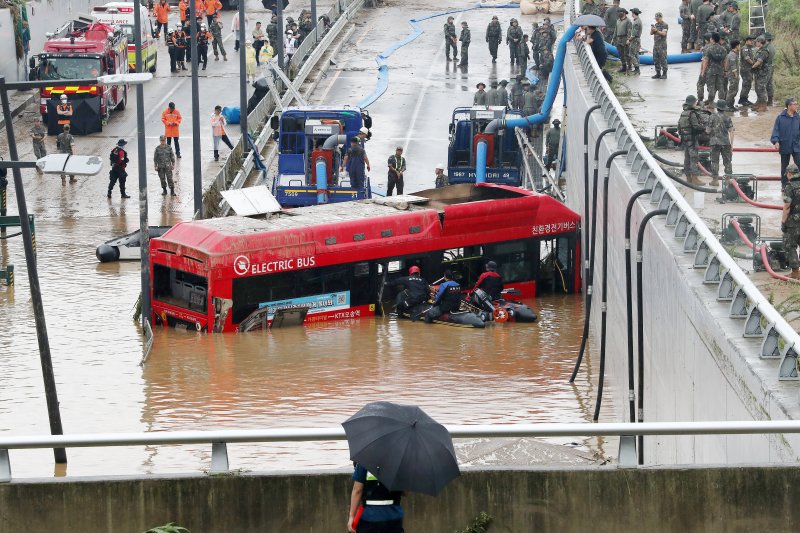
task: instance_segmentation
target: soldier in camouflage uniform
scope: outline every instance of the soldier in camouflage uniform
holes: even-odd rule
[[[540,83],[545,86],[549,83],[549,77],[553,67],[554,63],[554,57],[551,48],[545,48],[542,52],[541,57],[541,61],[539,71]]]
[[[476,86],[477,90],[474,95],[473,101],[473,105],[487,105],[487,93],[485,90],[485,83],[479,82]]]
[[[690,27],[689,50],[693,49],[698,50],[702,49],[702,48],[705,43],[703,34],[698,33],[697,14],[697,10],[702,3],[702,0],[690,0],[689,4],[690,14]]]
[[[754,58],[755,59],[752,70],[755,80],[755,87],[757,98],[756,104],[752,108],[757,111],[766,111],[768,96],[767,90],[769,71],[769,65],[771,61],[771,57],[768,48],[765,46],[766,40],[762,34],[756,40],[756,52]]]
[[[678,127],[682,145],[684,149],[684,172],[689,182],[698,185],[703,184],[697,177],[698,168],[697,164],[699,159],[698,152],[697,136],[704,128],[697,106],[698,99],[693,95],[688,95],[683,106],[683,111],[679,119]]]
[[[509,94],[506,88],[508,81],[504,79],[499,81],[499,88],[497,89],[498,101],[501,102],[497,105],[501,105],[505,107],[509,107]]]
[[[697,9],[696,13],[697,29],[698,35],[704,35],[707,33],[712,33],[708,28],[707,30],[709,19],[714,13],[715,8],[710,2],[710,0],[705,0]]]
[[[594,14],[599,15],[600,12],[599,5],[595,4],[593,0],[585,0],[581,7],[581,14]]]
[[[728,5],[726,13],[725,24],[723,30],[729,44],[733,40],[740,40],[741,24],[741,18],[739,14],[739,6],[735,1],[731,1]]]
[[[709,185],[715,186],[719,185],[719,157],[722,156],[725,174],[730,175],[733,173],[732,168],[732,159],[731,136],[733,129],[733,124],[731,118],[726,115],[727,103],[723,100],[718,100],[716,104],[717,112],[711,115],[708,126],[706,128],[706,133],[710,135],[711,159],[711,170],[713,178]]]
[[[519,62],[519,54],[523,37],[523,30],[520,28],[516,19],[511,19],[511,24],[507,32],[506,43],[509,45],[510,59],[512,65]]]
[[[524,90],[522,84],[524,77],[523,75],[518,75],[516,78],[516,82],[511,85],[510,92],[511,104],[511,108],[517,110],[521,110],[523,107],[523,98]]]
[[[605,28],[603,34],[604,40],[608,42],[612,41],[620,7],[620,0],[613,0],[613,5],[607,8],[604,16],[605,24]]]
[[[70,132],[70,125],[66,124],[63,128],[63,132],[57,136],[56,146],[59,153],[74,155],[74,138]],[[77,181],[74,175],[69,175],[69,183],[75,183]],[[61,175],[62,185],[66,184],[66,175],[62,173]]]
[[[746,38],[744,47],[741,49],[739,66],[740,68],[740,75],[742,82],[738,101],[739,105],[752,105],[753,102],[749,101],[749,96],[752,86],[753,76],[752,67],[755,61],[754,36],[749,34]]]
[[[450,58],[450,49],[452,48],[453,61],[457,61],[458,52],[456,30],[454,23],[454,17],[450,16],[444,26],[444,35],[446,46],[446,57],[449,62]]]
[[[704,77],[708,93],[706,101],[707,106],[713,105],[716,94],[719,94],[719,99],[725,99],[726,91],[724,80],[724,62],[727,56],[727,52],[724,47],[720,44],[720,35],[715,32],[712,36],[712,44],[704,50],[701,68],[701,76]]]
[[[735,110],[734,103],[737,94],[739,90],[740,68],[740,42],[736,39],[731,40],[731,50],[726,58],[724,65],[724,74],[727,81],[726,101],[729,112]]]
[[[225,49],[224,49],[222,33],[223,23],[219,11],[218,11],[210,27],[210,31],[212,35],[212,44],[215,61],[219,60],[219,54],[221,53],[225,61],[227,61],[227,57]]]
[[[703,70],[702,63],[701,64],[701,70],[699,74],[697,83],[696,87],[697,91],[697,98],[701,103],[704,99],[706,80]],[[707,49],[712,43],[710,34],[707,34],[701,37],[703,43],[700,47],[701,52],[704,56]]]
[[[538,23],[533,23],[531,35],[531,59],[533,63],[533,68],[538,70],[539,66],[542,45],[541,42],[541,36],[539,32],[539,27]]]
[[[651,77],[654,79],[667,79],[667,42],[668,24],[664,22],[662,12],[655,13],[655,24],[651,25],[650,33],[653,37],[654,44],[653,47],[653,58],[655,70],[655,75]]]
[[[627,43],[629,52],[629,67],[632,71],[633,74],[640,74],[639,61],[639,54],[641,47],[642,22],[639,16],[641,12],[638,8],[633,8],[631,11],[632,15],[630,36]]]
[[[461,60],[458,66],[463,67],[468,67],[468,49],[471,42],[471,34],[470,30],[466,21],[462,21],[461,25],[462,27],[461,33],[459,39],[461,43]]]
[[[277,37],[278,33],[277,16],[273,15],[270,23],[266,26],[266,31],[269,42],[274,48],[277,46]]]
[[[162,195],[166,195],[168,185],[172,196],[175,196],[173,177],[173,168],[176,160],[171,146],[166,143],[166,136],[160,135],[160,144],[155,148],[154,157],[154,165],[159,177],[162,188]]]
[[[502,29],[497,16],[493,16],[491,21],[487,27],[486,34],[486,42],[488,43],[490,54],[492,58],[492,63],[496,63],[498,47],[502,40]]]
[[[777,57],[774,45],[772,44],[773,36],[770,32],[765,32],[764,36],[766,40],[765,48],[769,51],[770,58],[768,67],[767,80],[767,105],[771,106],[773,105],[774,89],[773,77],[774,71],[774,62]]]
[[[628,10],[620,8],[613,39],[614,46],[616,46],[621,64],[619,72],[624,73],[629,70],[629,50],[628,45],[631,33],[631,21],[627,19]]]
[[[540,44],[541,50],[548,49],[552,54],[553,47],[556,40],[556,32],[551,22],[549,17],[545,17],[542,24],[539,28]]]
[[[536,114],[538,111],[536,104],[535,86],[531,85],[526,86],[526,91],[523,96],[523,105],[522,110],[523,116],[530,116]]]
[[[546,137],[546,151],[545,164],[548,166],[555,162],[558,156],[558,151],[561,133],[560,126],[560,120],[554,119],[552,122],[552,126],[548,131]]]
[[[781,228],[783,235],[783,246],[787,253],[787,257],[788,263],[792,271],[789,277],[793,279],[800,279],[800,261],[797,250],[800,245],[800,171],[796,165],[790,165],[787,169],[787,173],[789,177],[789,181],[783,191],[783,199],[784,203],[783,210]]]
[[[486,93],[486,105],[490,106],[494,106],[499,105],[499,98],[497,92],[498,83],[497,80],[492,80],[490,83],[490,89]]]
[[[37,116],[34,120],[34,126],[30,132],[35,157],[37,160],[46,156],[47,154],[46,146],[44,140],[47,134],[46,129],[42,126],[41,119]],[[38,167],[36,167],[37,173],[41,175],[44,172]]]
[[[681,43],[681,54],[687,53],[690,45],[691,27],[691,12],[688,0],[683,0],[679,8],[679,14],[681,21],[682,34]]]

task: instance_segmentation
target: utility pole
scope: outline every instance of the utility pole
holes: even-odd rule
[[[146,155],[143,86],[139,85],[136,89],[137,137],[139,192],[140,234],[141,306],[141,322],[144,329],[145,322],[151,320],[150,279],[149,259],[150,247],[148,212],[147,167]],[[142,59],[142,31],[141,10],[139,5],[135,3],[134,12],[134,31],[136,71],[142,73],[144,66]]]
[[[317,41],[317,37],[318,37],[316,30],[317,30],[317,9],[316,0],[311,0],[311,15],[312,19],[315,38],[315,42]]]
[[[15,166],[12,171],[21,227],[32,301],[38,345],[39,349],[51,435],[63,435],[63,431],[48,335],[47,331],[35,253],[32,242],[32,235],[20,168]],[[10,161],[18,161],[18,155],[8,95],[9,86],[6,81],[4,76],[0,76],[0,97],[8,144]],[[54,448],[55,462],[59,464],[68,463],[65,448]]]
[[[283,0],[276,0],[277,14],[277,41],[275,49],[278,59],[278,65],[282,70],[284,67],[284,53],[283,42],[285,38],[283,20]]]
[[[244,43],[246,42],[245,17],[245,0],[239,0],[239,9],[238,13],[239,21],[239,33],[238,37],[240,44],[239,56],[240,78],[240,122],[242,134],[243,153],[247,154],[249,150],[248,125],[247,112],[247,87],[246,64],[246,47]]]
[[[189,4],[190,12],[191,68],[192,120],[193,144],[193,175],[194,211],[196,219],[203,219],[202,191],[202,171],[200,137],[199,98],[198,71],[199,64],[198,59],[196,12],[196,3],[192,0]],[[240,40],[240,45],[244,48],[244,42]],[[239,1],[244,4],[244,0]]]

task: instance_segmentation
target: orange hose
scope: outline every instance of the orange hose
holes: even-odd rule
[[[779,151],[773,147],[733,147],[732,150],[734,152],[752,152],[773,153]],[[666,129],[663,129],[659,132],[672,140],[677,143],[681,143],[681,139],[667,131]],[[706,146],[698,146],[698,148],[707,150],[711,148]]]
[[[773,278],[796,283],[800,282],[800,281],[774,272],[774,271],[769,263],[765,246],[760,246],[756,247],[747,237],[742,230],[737,219],[731,219],[729,223],[733,226],[739,237],[745,244],[751,248],[754,248],[756,252],[760,253],[764,267]]]
[[[756,207],[772,209],[779,210],[783,210],[783,205],[769,204],[755,201],[746,196],[740,187],[737,180],[733,179],[728,181],[735,189],[741,198],[748,203]]]

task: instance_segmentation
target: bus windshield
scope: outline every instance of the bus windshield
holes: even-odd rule
[[[98,77],[102,72],[101,58],[66,56],[48,56],[42,60],[39,69],[39,79],[43,80],[84,79]]]

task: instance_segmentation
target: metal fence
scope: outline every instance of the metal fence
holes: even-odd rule
[[[779,380],[800,380],[798,369],[798,352],[800,348],[800,337],[736,263],[705,223],[688,203],[646,147],[604,77],[588,45],[584,43],[574,43],[589,90],[610,128],[615,130],[614,136],[618,149],[627,151],[626,163],[641,189],[652,189],[649,200],[660,209],[668,209],[664,226],[674,229],[674,237],[683,242],[683,252],[694,255],[693,268],[703,276],[703,283],[718,286],[717,301],[730,302],[728,314],[730,318],[741,321],[742,336],[748,338],[758,338],[762,340],[758,356],[762,358],[780,360],[777,370]],[[569,7],[564,16],[571,21],[575,10]]]
[[[0,437],[0,482],[10,482],[12,478],[9,450],[64,448],[147,446],[168,445],[211,444],[211,463],[208,474],[227,473],[230,468],[227,450],[227,444],[252,443],[346,441],[345,431],[340,427],[323,428],[278,428],[258,430],[190,431],[107,434]],[[638,467],[635,443],[636,436],[757,435],[800,433],[800,421],[784,420],[785,421],[679,422],[630,423],[551,423],[529,424],[463,425],[446,426],[452,438],[522,438],[620,436],[619,466],[634,468]]]
[[[326,13],[333,23],[328,32],[318,25],[315,31],[308,35],[303,41],[287,67],[293,86],[298,90],[325,52],[347,23],[360,10],[364,0],[340,0]],[[242,188],[254,165],[252,152],[244,157],[244,138],[240,136],[234,147],[213,181],[203,193],[204,213],[206,217],[226,215],[229,209],[219,193],[224,190]],[[275,111],[276,104],[275,99],[278,95],[266,97],[248,114],[248,127],[259,151],[263,150],[272,133],[267,123],[268,119]],[[282,106],[288,106],[293,98],[282,81],[278,78],[274,83],[279,93],[284,95],[282,99]]]

